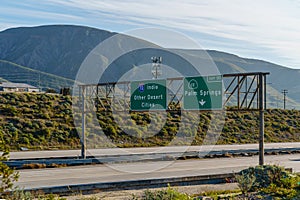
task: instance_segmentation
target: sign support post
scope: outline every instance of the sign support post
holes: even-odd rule
[[[86,159],[86,140],[85,136],[86,120],[86,108],[85,103],[86,105],[85,100],[85,87],[84,85],[81,89],[82,101],[82,129],[81,146],[81,157],[82,159]]]
[[[264,116],[265,104],[264,106],[265,101],[264,99],[265,95],[263,94],[267,91],[263,91],[265,90],[264,83],[265,85],[265,79],[263,76],[263,74],[259,74],[259,165],[264,165]]]

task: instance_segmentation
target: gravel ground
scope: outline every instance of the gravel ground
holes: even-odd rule
[[[71,196],[67,197],[66,196],[67,200],[79,200],[90,199],[95,200],[93,199],[110,200],[127,200],[131,199],[132,195],[133,194],[137,196],[141,196],[145,190],[125,190],[123,191],[122,191],[103,192],[91,195]],[[190,194],[190,195],[195,194],[199,194],[203,192],[212,191],[233,190],[238,189],[237,184],[235,183],[231,183],[229,184],[223,184],[211,185],[213,184],[205,185],[189,186],[171,187],[176,189],[180,192]],[[150,189],[151,191],[156,190],[165,189],[167,188],[158,188],[154,189]]]

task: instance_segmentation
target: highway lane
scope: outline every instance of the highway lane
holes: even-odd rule
[[[254,166],[258,164],[258,159],[257,155],[252,157],[220,158],[213,159],[191,160],[184,160],[172,162],[167,161],[145,162],[102,165],[82,166],[74,167],[26,170],[20,170],[20,178],[17,185],[26,189],[34,188],[81,184],[95,183],[116,182],[131,180],[141,180],[159,178],[181,177],[192,176],[219,174],[235,172],[250,166]],[[277,164],[285,167],[292,168],[297,172],[300,172],[300,154],[285,154],[287,155],[267,156],[265,158],[265,164]],[[129,173],[131,172],[141,172],[139,173]],[[162,166],[159,168],[156,166]]]
[[[91,149],[87,150],[87,156],[103,156],[122,155],[145,154],[162,153],[166,153],[170,152],[174,153],[178,152],[199,151],[209,151],[213,150],[216,151],[239,150],[258,150],[258,144],[244,144],[242,145],[218,145],[212,146],[214,145],[198,146],[182,146],[180,147],[176,146],[158,147],[136,148],[115,148],[95,149]],[[42,158],[46,158],[53,157],[51,158],[64,157],[80,157],[81,153],[80,150],[59,150],[55,151],[30,151],[10,152],[10,159],[29,159]],[[265,143],[265,149],[284,148],[282,149],[291,148],[300,148],[300,143]]]

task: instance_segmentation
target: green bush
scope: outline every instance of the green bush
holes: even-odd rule
[[[259,192],[263,194],[270,195],[273,197],[277,197],[281,199],[292,199],[297,198],[297,195],[299,195],[299,189],[300,189],[298,184],[300,180],[299,176],[286,171],[283,167],[275,165],[266,165],[262,166],[251,167],[247,169],[243,170],[238,174],[236,179],[241,190],[244,194],[249,191],[254,191]],[[253,176],[254,180],[251,178]]]
[[[287,188],[278,186],[275,184],[271,184],[266,188],[262,188],[261,191],[262,192],[266,194],[268,194],[272,196],[273,197],[277,197],[281,199],[294,199],[297,195],[297,191],[293,188]]]
[[[238,186],[241,190],[243,194],[247,194],[251,189],[252,188],[255,181],[256,181],[256,177],[252,173],[248,173],[242,172],[242,173],[235,176],[235,178],[238,184]]]
[[[293,199],[299,197],[299,188],[298,184],[300,180],[299,176],[291,174],[289,174],[288,177],[284,178],[283,178],[276,184],[272,184],[268,187],[267,188],[263,188],[261,191],[267,194],[272,194],[272,196],[287,199]]]
[[[289,172],[285,171],[283,167],[275,165],[265,165],[261,166],[251,167],[242,171],[238,174],[245,176],[254,176],[255,180],[250,190],[251,191],[256,191],[261,188],[266,188],[271,184],[280,184],[282,179],[289,177]]]
[[[176,190],[171,188],[171,187],[166,188],[168,189],[155,191],[146,190],[142,196],[143,197],[139,198],[135,196],[132,197],[132,200],[139,200],[137,199],[146,200],[189,200],[193,199],[193,198],[186,194],[181,193]]]
[[[0,189],[0,198],[6,198],[7,196],[6,192],[9,190],[14,189],[14,182],[18,181],[19,177],[19,173],[14,171],[15,170],[11,168],[4,163],[4,162],[8,160],[9,156],[9,149],[5,142],[4,141],[2,136],[0,139],[0,152],[3,152],[1,156],[0,157],[0,178],[1,182]],[[2,134],[0,134],[0,135],[4,135]]]
[[[6,198],[8,200],[32,200],[34,199],[33,195],[29,192],[24,192],[24,190],[17,188],[16,188],[12,191],[13,192],[6,196]]]

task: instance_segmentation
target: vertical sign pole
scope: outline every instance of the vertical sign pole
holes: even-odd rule
[[[86,120],[85,99],[85,86],[82,86],[81,94],[82,96],[81,95],[82,101],[82,129],[81,146],[81,157],[82,159],[86,159],[86,141],[85,136]]]
[[[288,90],[284,89],[282,92],[284,96],[283,102],[284,104],[283,108],[285,111],[286,107],[286,95],[288,92]]]
[[[286,94],[284,89],[284,111],[286,108]]]
[[[263,94],[267,91],[263,91],[265,90],[264,83],[264,79],[263,74],[259,74],[259,122],[260,120],[259,129],[259,165],[264,165],[264,107],[265,109],[264,102],[265,102],[264,99],[265,95]]]
[[[267,82],[266,78],[267,78],[265,74],[264,76],[264,80],[263,78],[264,82],[264,108],[266,111],[267,107]]]

